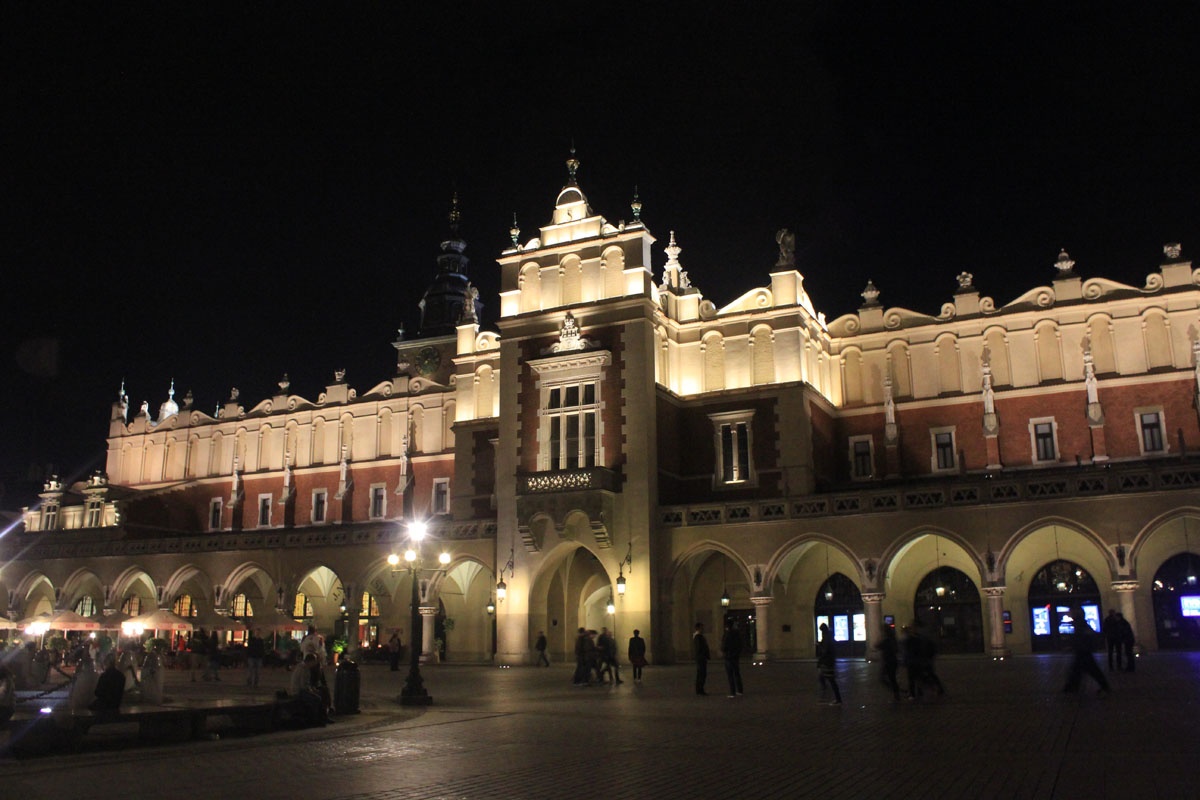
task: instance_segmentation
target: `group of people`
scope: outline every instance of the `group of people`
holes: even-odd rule
[[[1101,632],[1104,637],[1107,647],[1108,669],[1111,673],[1114,669],[1114,659],[1116,669],[1131,672],[1135,671],[1135,660],[1134,655],[1135,635],[1131,624],[1124,618],[1123,613],[1110,610],[1101,625]]]
[[[596,683],[611,683],[616,686],[625,682],[621,679],[616,640],[605,626],[599,632],[581,627],[578,631],[575,647],[576,667],[573,678],[573,684],[579,687],[592,685],[594,677]],[[635,630],[629,642],[627,655],[633,670],[634,682],[642,681],[642,671],[646,664],[645,654],[646,650],[645,640],[641,638],[639,630]],[[535,646],[539,654],[537,665],[550,665],[546,655],[547,642],[544,632],[539,631]]]
[[[729,699],[745,694],[740,670],[740,659],[743,641],[741,634],[733,620],[727,620],[721,643],[721,647],[726,675],[729,685]],[[703,623],[697,623],[693,632],[692,652],[696,667],[695,691],[697,695],[706,695],[707,663],[711,657],[711,651],[704,633]]]

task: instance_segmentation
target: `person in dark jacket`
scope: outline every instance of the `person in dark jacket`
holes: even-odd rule
[[[710,657],[710,650],[703,632],[703,623],[697,623],[694,630],[692,649],[696,667],[695,689],[697,695],[706,695],[705,686],[707,674],[707,663]]]
[[[247,661],[247,672],[246,685],[256,688],[259,684],[260,674],[265,654],[265,642],[256,629],[251,631],[247,643],[246,651]]]
[[[590,644],[590,639],[585,628],[579,627],[575,646],[576,668],[573,678],[573,685],[578,686],[590,685],[590,669],[588,661],[588,655]]]
[[[1118,612],[1116,615],[1118,624],[1120,646],[1124,654],[1125,660],[1125,671],[1130,672],[1135,672],[1135,660],[1134,653],[1135,637],[1133,628],[1129,621],[1123,617],[1122,613]]]
[[[834,699],[831,705],[842,705],[842,700],[836,677],[836,661],[834,653],[832,637],[828,625],[823,622],[819,628],[820,638],[817,648],[817,663],[822,702],[823,702],[827,684],[831,687]]]
[[[733,621],[727,619],[721,645],[726,675],[729,683],[729,698],[744,694],[742,678],[740,674],[740,667],[739,660],[742,648],[742,638]]]
[[[635,683],[640,683],[642,678],[643,668],[647,665],[647,661],[645,657],[646,649],[646,641],[640,637],[640,630],[635,629],[628,645],[628,657],[633,668],[633,675]]]
[[[93,711],[115,712],[119,709],[123,696],[125,685],[125,674],[117,667],[115,655],[110,654],[106,657],[104,670],[97,680],[94,693],[96,697],[89,707]]]
[[[1074,629],[1071,639],[1073,661],[1063,691],[1068,693],[1078,691],[1085,673],[1095,679],[1099,686],[1098,693],[1107,694],[1110,690],[1107,680],[1097,665],[1093,654],[1095,633],[1086,620],[1082,608],[1077,606],[1070,609],[1071,619]]]
[[[882,681],[885,686],[892,690],[895,700],[900,700],[900,691],[897,679],[897,673],[899,662],[899,645],[893,626],[885,624],[882,628],[880,641],[875,645],[875,649],[879,650],[882,663]]]
[[[401,631],[398,629],[393,631],[387,646],[389,658],[390,671],[394,672],[399,671],[399,666],[402,648]]]
[[[1101,626],[1101,632],[1104,638],[1107,648],[1108,671],[1114,671],[1114,654],[1117,671],[1122,669],[1122,653],[1120,625],[1115,610],[1110,609]]]
[[[543,666],[549,667],[550,663],[547,657],[546,652],[548,644],[547,639],[543,631],[539,631],[535,645],[535,649],[538,653],[538,658],[535,666]]]

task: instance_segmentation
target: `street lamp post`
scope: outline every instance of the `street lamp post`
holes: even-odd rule
[[[417,632],[421,626],[419,610],[420,596],[418,583],[420,555],[418,551],[426,532],[425,522],[415,521],[409,524],[410,547],[404,552],[404,559],[407,563],[411,581],[411,648],[410,669],[400,696],[400,705],[431,705],[432,698],[424,686],[420,670],[420,647],[417,643]],[[400,562],[400,556],[392,552],[387,560],[394,571]],[[439,555],[439,563],[443,569],[450,562],[450,555],[444,552]]]

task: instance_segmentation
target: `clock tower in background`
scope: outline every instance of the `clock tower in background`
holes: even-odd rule
[[[479,293],[470,283],[468,277],[468,259],[464,254],[466,243],[459,234],[461,214],[458,208],[458,199],[455,193],[449,215],[449,234],[441,244],[441,254],[437,257],[438,271],[419,303],[421,314],[419,337],[424,338],[454,335],[458,324],[463,321],[477,321],[482,311],[482,302],[478,299]]]

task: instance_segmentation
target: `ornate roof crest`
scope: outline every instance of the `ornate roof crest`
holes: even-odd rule
[[[865,306],[873,306],[878,305],[878,299],[880,292],[874,285],[872,280],[869,279],[867,284],[861,294],[864,300]]]
[[[1060,277],[1065,277],[1073,275],[1073,268],[1076,262],[1071,258],[1065,249],[1062,248],[1054,265]]]

